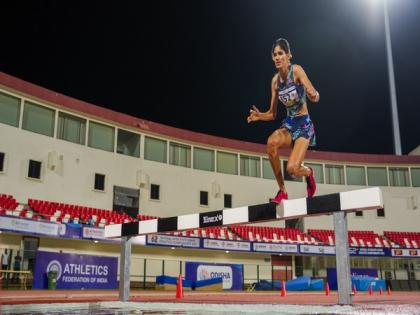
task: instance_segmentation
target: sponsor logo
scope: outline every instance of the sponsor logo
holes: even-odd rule
[[[200,225],[201,227],[212,226],[218,226],[222,225],[223,219],[223,212],[221,211],[211,211],[213,212],[208,212],[200,214]]]
[[[420,251],[417,249],[393,249],[392,252],[392,256],[412,257],[419,257],[420,255]]]
[[[215,278],[222,278],[223,280],[223,289],[231,289],[233,284],[233,271],[231,267],[230,266],[206,265],[200,265],[197,269],[197,281]]]
[[[402,256],[403,255],[403,251],[399,249],[395,249],[394,252],[395,256]]]
[[[104,235],[104,229],[100,228],[94,228],[84,227],[83,230],[83,237],[86,238],[98,238],[100,239],[105,238]]]
[[[357,255],[358,251],[358,249],[353,247],[350,247],[349,250],[349,254],[352,255]]]
[[[209,271],[203,268],[200,269],[196,272],[198,273],[197,278],[199,281],[202,280],[210,279],[210,276]]]
[[[157,235],[148,235],[147,238],[147,243],[149,244],[166,245],[170,246],[189,247],[193,247],[197,248],[200,247],[200,239],[198,238],[191,237],[177,236],[163,235],[159,235],[155,234]]]
[[[61,277],[62,273],[62,268],[61,263],[57,260],[54,260],[50,261],[46,269],[47,274],[50,271],[56,271],[57,273],[57,280]]]
[[[203,223],[208,223],[221,222],[223,218],[223,217],[220,213],[219,215],[211,216],[203,216]]]

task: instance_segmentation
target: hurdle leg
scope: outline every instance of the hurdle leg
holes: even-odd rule
[[[130,277],[131,255],[131,247],[132,241],[130,237],[122,237],[121,240],[120,264],[119,296],[119,300],[124,302],[129,300],[130,294]]]
[[[351,288],[350,261],[349,251],[348,236],[347,222],[346,217],[346,213],[342,211],[338,211],[333,214],[334,218],[335,241],[336,255],[337,278],[339,303],[341,305],[352,305]]]

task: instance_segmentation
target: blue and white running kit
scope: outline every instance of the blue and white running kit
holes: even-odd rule
[[[302,107],[306,102],[306,93],[305,86],[294,83],[293,72],[293,64],[291,66],[285,82],[280,82],[280,77],[278,74],[277,85],[277,92],[279,100],[285,105],[287,112],[287,116],[282,122],[280,128],[284,128],[288,130],[291,135],[293,142],[300,137],[310,140],[309,146],[315,146],[316,142],[314,126],[309,116],[310,115],[297,115]]]

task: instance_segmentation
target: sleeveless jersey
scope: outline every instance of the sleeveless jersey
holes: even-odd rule
[[[279,100],[285,105],[287,112],[287,116],[295,117],[300,110],[302,106],[306,103],[306,93],[305,86],[294,83],[293,72],[293,65],[291,65],[289,72],[286,79],[283,83],[280,80],[280,75],[278,75],[277,80],[277,92]]]

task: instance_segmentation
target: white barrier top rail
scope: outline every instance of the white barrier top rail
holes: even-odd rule
[[[298,199],[286,200],[279,204],[269,203],[207,212],[190,214],[142,221],[119,224],[105,226],[105,237],[111,238],[116,237],[133,236],[185,230],[218,226],[223,226],[289,219],[326,214],[339,211],[356,211],[371,210],[383,208],[383,201],[381,189],[377,187],[356,190]]]

